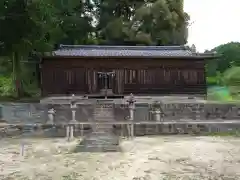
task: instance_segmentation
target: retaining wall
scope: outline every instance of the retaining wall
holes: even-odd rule
[[[161,107],[163,113],[162,117],[164,121],[179,120],[240,120],[240,105],[228,104],[188,104],[178,104],[174,104],[162,104]],[[47,112],[50,107],[51,106],[43,104],[37,103],[2,103],[0,106],[0,119],[12,124],[17,123],[45,123],[47,120]],[[135,116],[134,121],[155,121],[155,117],[153,113],[150,112],[154,109],[147,104],[136,104],[134,115]],[[55,123],[67,122],[71,120],[71,110],[69,105],[53,105],[54,109],[56,110],[55,119]],[[76,112],[76,121],[88,121],[89,118],[92,118],[93,112],[93,107],[89,105],[79,105]],[[129,111],[127,107],[117,106],[114,109],[115,117],[117,121],[127,120],[129,116]]]

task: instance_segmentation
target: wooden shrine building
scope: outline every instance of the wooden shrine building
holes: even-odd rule
[[[95,46],[61,45],[59,49],[53,52],[50,56],[46,56],[42,58],[41,67],[41,80],[42,96],[48,96],[74,94],[99,94],[104,88],[110,90],[113,94],[118,95],[130,94],[157,95],[182,94],[205,94],[207,90],[205,72],[205,60],[215,58],[214,54],[201,54],[193,52],[190,48],[183,46]]]

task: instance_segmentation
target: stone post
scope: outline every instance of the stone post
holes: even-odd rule
[[[47,124],[49,124],[53,125],[54,123],[54,114],[57,112],[52,108],[48,110],[48,117]]]
[[[74,125],[71,125],[70,128],[70,135],[69,136],[70,140],[74,138]]]
[[[130,133],[130,137],[132,137],[133,139],[134,135],[134,124],[133,120],[134,122],[134,117],[135,103],[136,101],[133,95],[134,94],[130,94],[130,96],[128,100],[127,100],[129,107],[128,105],[129,109],[129,113],[130,113],[129,119],[131,122],[130,126],[129,124]]]
[[[155,102],[153,105],[155,106],[153,110],[154,111],[150,111],[155,115],[155,119],[157,123],[156,125],[156,129],[155,129],[157,134],[158,132],[159,134],[160,128],[160,123],[159,122],[163,121],[162,116],[163,112],[161,111],[160,102]]]
[[[162,113],[158,107],[156,110],[155,108],[155,117],[157,122],[156,129],[157,134],[158,134],[160,130],[159,126],[160,127],[159,121],[160,123],[161,121],[161,115]]]
[[[66,127],[66,134],[67,140],[70,140],[70,126],[68,124]]]
[[[66,128],[66,135],[68,140],[70,140],[74,138],[74,127],[77,121],[76,120],[76,114],[77,104],[75,100],[75,96],[73,93],[72,98],[72,99],[70,103],[70,108],[72,112],[72,118]]]
[[[72,140],[74,137],[74,125],[72,124],[68,124],[66,127],[66,136],[68,141]]]

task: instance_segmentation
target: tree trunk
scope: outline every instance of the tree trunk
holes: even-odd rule
[[[16,94],[18,98],[21,98],[23,95],[22,83],[21,74],[21,66],[20,62],[21,58],[19,54],[20,53],[14,52],[12,57],[13,75],[13,80],[15,87]]]

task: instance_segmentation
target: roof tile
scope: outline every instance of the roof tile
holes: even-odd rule
[[[191,51],[190,48],[183,46],[96,46],[68,45],[61,45],[59,49],[53,52],[54,57],[55,56],[70,56],[91,57],[192,57],[197,56],[197,54]]]

